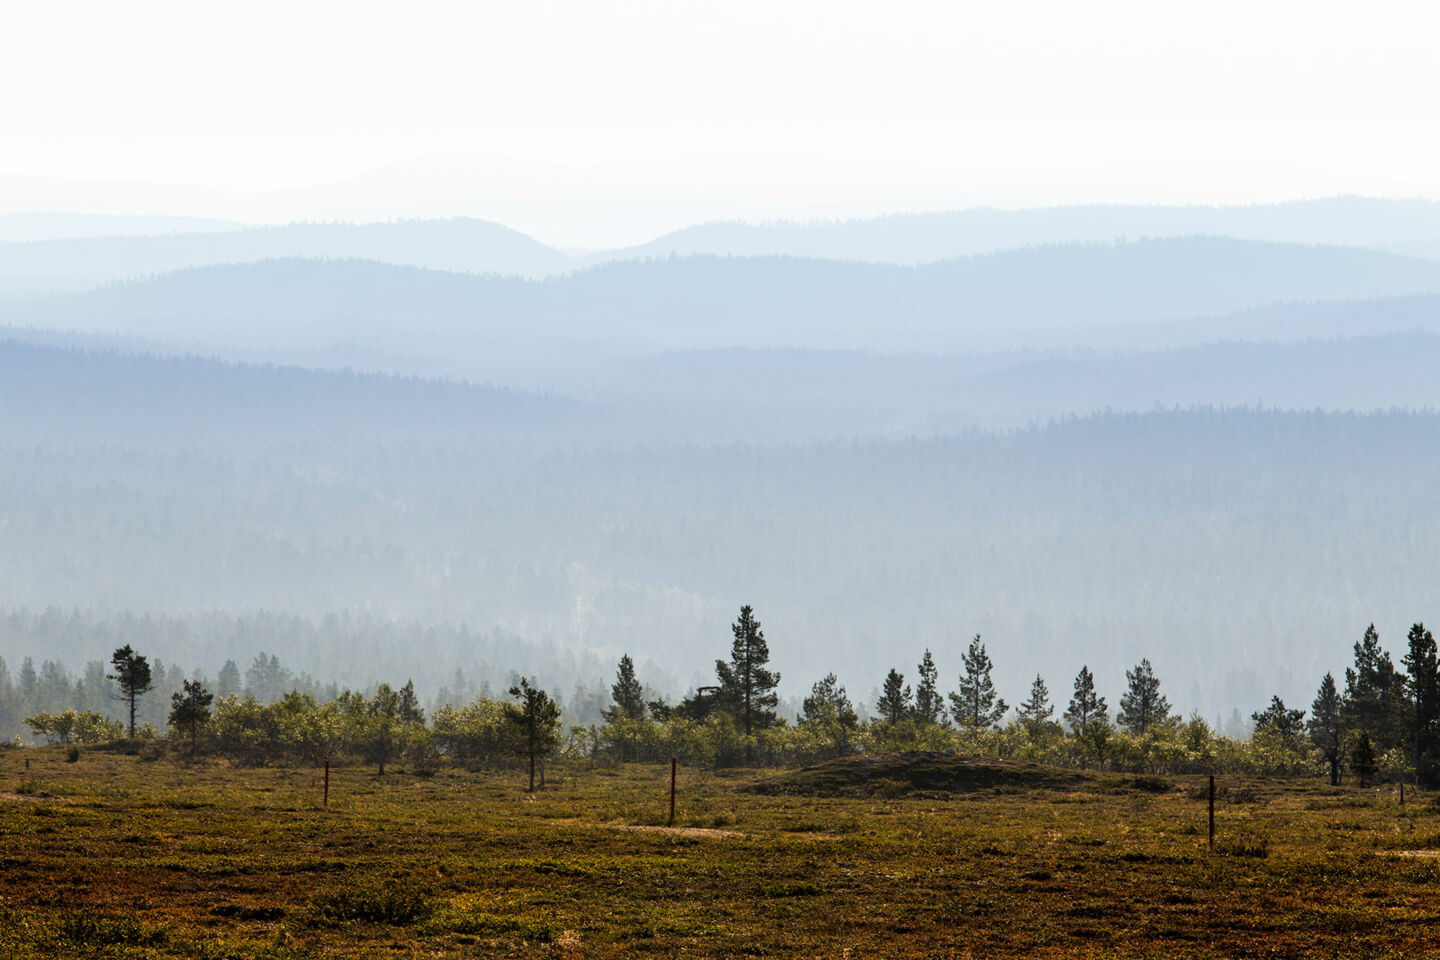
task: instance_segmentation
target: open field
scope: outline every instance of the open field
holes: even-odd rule
[[[1390,789],[1329,788],[1318,781],[1223,781],[1216,854],[1207,854],[1204,778],[1058,774],[961,793],[908,792],[900,780],[879,777],[865,789],[818,797],[747,790],[772,773],[682,773],[677,830],[665,830],[667,769],[649,766],[551,768],[549,787],[526,796],[521,775],[443,770],[427,778],[348,767],[333,770],[330,808],[321,811],[319,770],[237,769],[88,751],[74,764],[57,748],[0,753],[0,957],[206,957],[212,958],[557,956],[1034,957],[1419,957],[1440,944],[1440,809],[1422,795],[1401,808]]]

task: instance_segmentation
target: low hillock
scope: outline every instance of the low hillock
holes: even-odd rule
[[[896,796],[919,793],[948,793],[1018,789],[1076,789],[1094,780],[1089,774],[1035,764],[934,752],[906,752],[856,755],[828,761],[757,782],[748,788],[752,792],[771,795],[839,797]]]

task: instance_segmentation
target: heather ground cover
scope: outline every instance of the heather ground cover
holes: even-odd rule
[[[313,768],[243,768],[86,750],[74,763],[63,749],[0,750],[0,955],[13,958],[90,957],[223,958],[547,956],[566,957],[1058,957],[1417,956],[1440,942],[1440,811],[1425,794],[1399,801],[1392,788],[1329,787],[1314,779],[1220,781],[1216,851],[1206,849],[1206,778],[1120,775],[1019,765],[987,773],[970,766],[966,788],[948,790],[934,760],[871,764],[864,776],[790,776],[780,771],[705,772],[682,769],[675,829],[666,828],[668,768],[652,765],[551,765],[544,788],[527,795],[519,772],[441,769],[427,776],[354,767],[333,769],[329,809],[321,809],[321,771]]]

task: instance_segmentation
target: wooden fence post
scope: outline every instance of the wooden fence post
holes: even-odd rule
[[[1212,854],[1214,849],[1215,829],[1215,778],[1213,774],[1209,776],[1208,804],[1209,822],[1208,838],[1209,836],[1209,850]]]
[[[675,802],[676,786],[677,764],[677,758],[672,756],[670,776],[670,808],[668,825],[673,826],[675,815]]]
[[[322,803],[323,808],[328,809],[328,798],[330,778],[330,762],[328,758],[324,761],[324,779]]]

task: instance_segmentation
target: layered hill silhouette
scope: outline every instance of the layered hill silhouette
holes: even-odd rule
[[[383,223],[306,223],[261,227],[198,218],[29,214],[0,215],[0,296],[17,297],[76,292],[95,286],[196,267],[294,257],[375,260],[387,263],[476,274],[537,278],[562,275],[607,262],[698,255],[795,258],[915,265],[1030,247],[1080,243],[1104,243],[1206,235],[1265,242],[1361,247],[1432,259],[1440,258],[1440,205],[1430,201],[1335,197],[1301,202],[1233,207],[1108,205],[1015,209],[978,208],[830,222],[708,223],[684,228],[637,246],[580,253],[558,249],[500,224],[472,218],[420,219]]]
[[[315,346],[339,341],[434,349],[425,338],[465,338],[472,341],[631,342],[662,350],[748,346],[946,352],[1034,347],[1085,340],[1093,331],[1239,311],[1284,301],[1333,301],[1440,292],[1440,263],[1358,249],[1192,237],[1118,244],[1067,244],[965,258],[916,267],[774,257],[678,257],[607,264],[569,276],[536,281],[421,270],[366,261],[282,260],[188,270],[70,297],[0,304],[0,323],[178,340],[203,345]]]
[[[1272,242],[1377,247],[1392,245],[1417,255],[1433,256],[1440,233],[1440,202],[1379,199],[1348,196],[1287,203],[1235,206],[1083,205],[1021,209],[980,208],[828,222],[708,223],[675,231],[645,244],[602,256],[647,257],[704,253],[741,256],[783,255],[882,263],[917,264],[1029,246],[1207,235]]]
[[[510,228],[478,219],[456,218],[444,220],[409,220],[385,223],[302,223],[275,227],[161,231],[162,224],[139,224],[153,228],[145,235],[108,235],[0,242],[0,294],[45,294],[128,281],[191,268],[289,258],[367,259],[385,263],[476,274],[537,277],[576,269],[575,259]],[[102,220],[93,228],[82,222],[72,229],[102,229],[108,225]],[[65,229],[63,220],[52,229]]]

